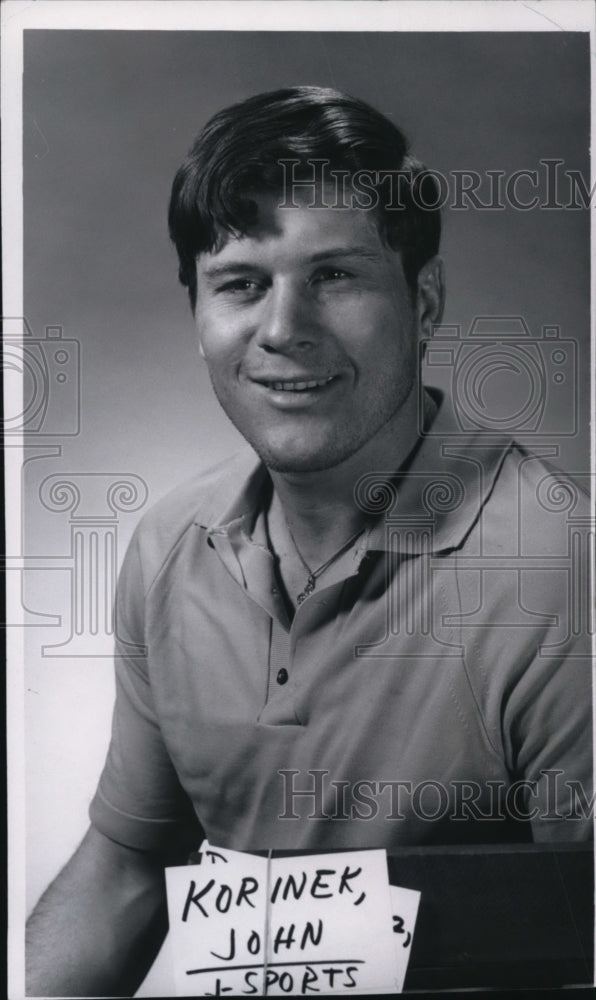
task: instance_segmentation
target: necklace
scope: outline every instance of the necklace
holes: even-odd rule
[[[364,532],[364,528],[361,528],[348,538],[339,549],[334,552],[330,558],[313,571],[309,566],[299,550],[289,525],[286,525],[295,550],[308,575],[306,583],[303,590],[296,596],[298,606],[315,590],[317,579],[328,567],[337,558]]]

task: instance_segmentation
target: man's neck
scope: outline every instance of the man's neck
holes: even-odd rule
[[[314,472],[300,473],[271,472],[274,490],[269,516],[270,529],[273,543],[283,549],[295,545],[305,562],[312,567],[322,564],[344,545],[349,538],[366,525],[367,517],[356,502],[355,492],[358,481],[366,474],[375,473],[391,475],[400,468],[418,441],[419,426],[417,393],[412,393],[400,411],[361,449],[345,461],[332,468]]]

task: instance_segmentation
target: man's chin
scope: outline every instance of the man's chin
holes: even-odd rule
[[[331,448],[304,451],[296,449],[263,448],[254,448],[265,465],[270,471],[283,474],[302,474],[320,472],[331,469],[339,465],[353,453],[349,449],[343,450]]]

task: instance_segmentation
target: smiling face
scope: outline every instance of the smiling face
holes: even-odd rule
[[[214,390],[225,412],[270,469],[280,472],[309,472],[331,468],[363,450],[375,455],[383,441],[389,441],[403,418],[402,410],[407,401],[416,424],[417,337],[423,311],[412,305],[399,254],[383,245],[372,213],[357,209],[278,208],[275,195],[259,195],[257,221],[244,237],[228,239],[221,248],[198,258],[196,320],[202,353],[207,363]]]

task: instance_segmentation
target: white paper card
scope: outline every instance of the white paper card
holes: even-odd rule
[[[406,973],[409,961],[421,893],[415,890],[398,887],[390,885],[390,891],[394,945],[395,951],[395,967],[397,979],[397,991],[402,992]]]
[[[290,995],[397,992],[403,983],[409,950],[394,929],[393,912],[403,921],[411,940],[419,894],[400,889],[401,896],[390,894],[385,850],[359,851],[274,859],[263,858],[203,845],[198,865],[165,869],[177,995]]]
[[[267,861],[259,856],[210,849],[201,853],[201,863],[182,867],[165,868],[176,996],[184,996],[262,994],[267,902],[266,897]]]

